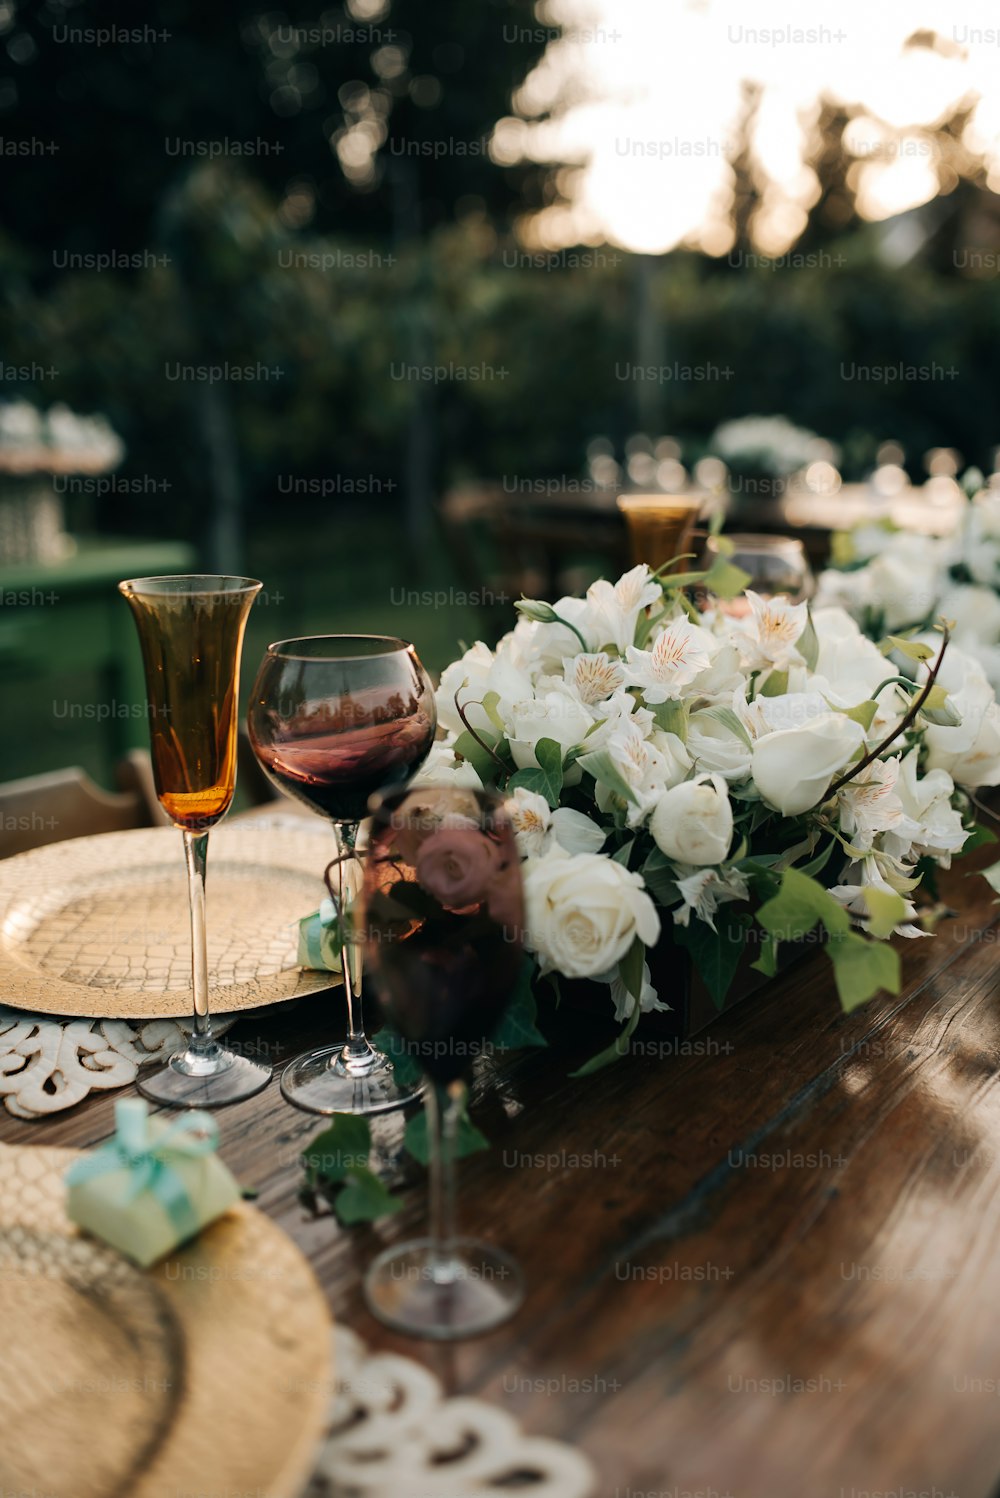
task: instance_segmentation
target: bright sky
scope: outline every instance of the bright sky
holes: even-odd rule
[[[567,163],[558,180],[571,205],[552,205],[521,225],[525,241],[538,249],[607,241],[634,251],[663,252],[683,242],[725,255],[732,239],[725,219],[734,180],[725,155],[742,112],[744,82],[758,83],[764,93],[751,144],[769,183],[754,232],[761,251],[780,255],[792,245],[806,223],[805,210],[818,193],[816,177],[802,159],[822,94],[859,112],[847,135],[861,214],[876,221],[928,201],[953,176],[933,129],[963,102],[974,110],[962,143],[991,162],[990,187],[1000,191],[1000,9],[990,0],[841,0],[833,7],[811,0],[544,0],[539,24],[562,25],[569,33],[553,42],[514,100],[517,115],[498,122],[491,150],[500,163],[526,158]],[[905,43],[923,32],[925,45]]]

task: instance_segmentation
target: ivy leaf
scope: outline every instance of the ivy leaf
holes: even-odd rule
[[[878,708],[878,702],[869,699],[849,708],[841,708],[828,704],[834,711],[839,712],[844,716],[857,723],[866,731],[870,728]]]
[[[692,916],[688,926],[675,926],[673,939],[691,953],[693,965],[704,982],[717,1008],[722,1008],[745,948],[747,930],[751,922],[750,917],[720,911],[717,916],[718,930],[714,932],[711,927],[696,916]]]
[[[319,1133],[304,1150],[300,1158],[306,1171],[308,1183],[313,1187],[345,1180],[352,1171],[367,1167],[371,1149],[371,1137],[368,1121],[362,1116],[340,1114],[335,1116],[334,1122]]]
[[[552,809],[557,808],[563,784],[563,753],[559,744],[551,738],[541,738],[535,746],[535,755],[539,766],[520,770],[512,776],[509,785],[511,789],[521,788],[542,795]]]
[[[372,1044],[390,1059],[395,1079],[401,1088],[409,1089],[418,1085],[423,1077],[422,1068],[410,1051],[408,1042],[393,1028],[385,1026],[372,1036]]]
[[[459,1115],[455,1137],[455,1158],[463,1158],[490,1148],[489,1141],[473,1123],[463,1108]],[[423,1165],[428,1164],[430,1158],[427,1119],[426,1111],[422,1110],[408,1122],[404,1134],[404,1146],[410,1155]],[[447,1099],[442,1099],[442,1106],[446,1106]]]
[[[578,762],[582,769],[593,776],[597,782],[632,804],[636,804],[636,798],[633,789],[614,765],[607,751],[602,750],[589,753],[580,757]]]
[[[757,922],[777,940],[796,940],[808,935],[820,921],[830,935],[849,932],[850,922],[847,912],[815,879],[793,868],[784,870],[780,890],[758,909]]]
[[[493,1046],[499,1050],[512,1050],[527,1047],[546,1047],[548,1043],[545,1037],[536,1026],[537,1006],[532,982],[536,968],[534,960],[526,955],[522,962],[513,996],[491,1038]]]
[[[741,595],[752,580],[750,574],[727,560],[724,555],[718,554],[704,577],[704,587],[722,600],[731,600]]]
[[[498,738],[504,735],[504,726],[498,710],[500,695],[495,691],[491,691],[484,694],[482,705],[484,710],[497,732]]]
[[[367,1168],[353,1170],[346,1186],[338,1193],[333,1202],[333,1207],[339,1221],[347,1227],[363,1221],[373,1221],[400,1211],[403,1205],[402,1199],[393,1196],[378,1177]]]
[[[965,842],[960,852],[962,856],[982,846],[994,844],[998,841],[997,836],[989,828],[979,823],[973,825]]]
[[[845,1012],[851,1012],[883,989],[898,995],[901,985],[899,953],[886,943],[866,938],[856,932],[848,930],[831,935],[827,950],[833,964],[835,981],[840,1001]]]
[[[936,651],[927,644],[894,635],[889,635],[881,642],[879,647],[883,654],[888,656],[894,651],[898,651],[909,659],[919,663],[935,657]]]
[[[455,741],[454,752],[461,758],[471,764],[485,785],[490,783],[497,768],[496,763],[484,745],[488,744],[492,748],[496,741],[490,734],[480,731],[481,743],[469,730],[464,730]]]
[[[778,942],[769,932],[762,932],[763,937],[760,956],[751,964],[752,968],[768,977],[774,977],[777,972],[777,958]]]
[[[864,892],[864,899],[868,914],[868,929],[874,937],[882,939],[888,938],[905,915],[906,907],[903,897],[896,892],[867,887]]]

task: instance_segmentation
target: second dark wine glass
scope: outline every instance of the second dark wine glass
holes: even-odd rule
[[[347,1038],[341,1043],[309,1052],[291,1062],[282,1075],[281,1092],[292,1104],[311,1112],[374,1114],[402,1106],[415,1094],[396,1083],[390,1061],[365,1036],[361,1008],[360,953],[350,931],[350,895],[357,882],[355,844],[369,798],[375,791],[404,785],[426,759],[435,736],[436,715],[432,686],[411,644],[395,637],[363,636],[314,636],[281,641],[268,646],[251,694],[248,724],[251,745],[265,773],[281,790],[333,822],[337,854],[328,876],[339,925],[342,973],[347,1007]]]

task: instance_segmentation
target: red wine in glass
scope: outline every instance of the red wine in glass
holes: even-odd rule
[[[455,1134],[466,1091],[462,1079],[477,1055],[488,1049],[497,1024],[514,993],[523,959],[523,900],[520,863],[511,826],[501,800],[489,792],[454,786],[427,785],[381,795],[373,799],[371,833],[366,859],[362,922],[366,966],[374,978],[379,1005],[431,1082],[425,1091],[431,1168],[431,1235],[384,1251],[373,1263],[364,1285],[371,1311],[392,1328],[443,1341],[476,1335],[505,1321],[522,1302],[521,1276],[513,1260],[490,1245],[456,1235],[453,1222]]]
[[[437,730],[433,688],[411,644],[388,636],[317,636],[284,641],[269,646],[254,684],[248,718],[249,739],[261,766],[277,787],[332,822],[338,847],[330,889],[338,910],[346,915],[358,827],[373,791],[404,784],[426,759]],[[389,1060],[368,1042],[362,1023],[358,966],[346,920],[342,924],[341,968],[347,1002],[347,1042],[308,1053],[291,1062],[282,1075],[281,1089],[287,1100],[309,1112],[375,1114],[402,1106],[416,1094],[396,1083]]]

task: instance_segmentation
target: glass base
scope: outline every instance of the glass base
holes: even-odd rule
[[[524,1297],[523,1277],[514,1260],[493,1246],[467,1237],[453,1238],[447,1257],[439,1259],[431,1239],[417,1239],[382,1252],[373,1262],[364,1280],[365,1299],[374,1317],[392,1329],[429,1340],[448,1341],[480,1335],[507,1321],[520,1308]]]
[[[344,1045],[307,1052],[289,1063],[282,1074],[280,1085],[282,1094],[289,1103],[302,1110],[326,1115],[338,1113],[373,1115],[395,1110],[420,1097],[423,1087],[406,1088],[397,1084],[390,1060],[372,1048],[369,1056],[345,1064]]]
[[[137,1082],[139,1092],[151,1100],[169,1107],[200,1108],[208,1109],[225,1106],[255,1095],[266,1087],[272,1076],[272,1069],[239,1055],[216,1042],[203,1049],[188,1048],[175,1054],[164,1069]]]

